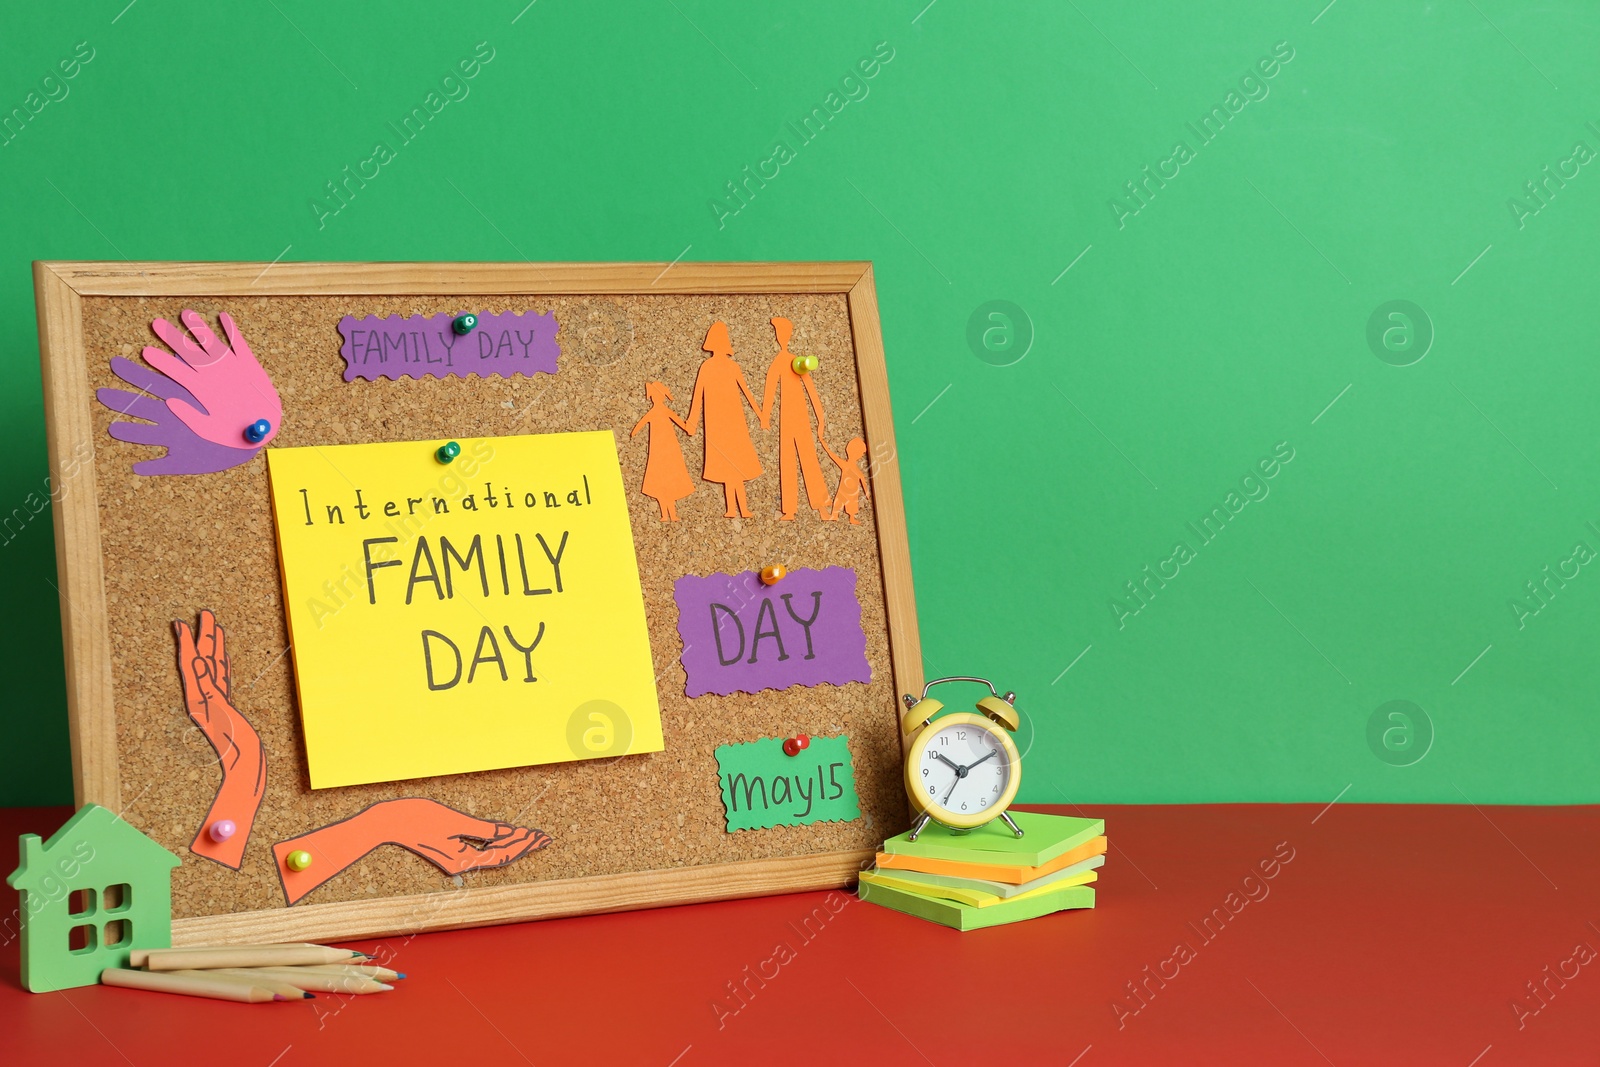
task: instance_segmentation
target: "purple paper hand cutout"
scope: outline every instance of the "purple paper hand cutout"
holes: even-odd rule
[[[197,313],[186,309],[180,317],[194,339],[163,319],[154,320],[152,328],[178,355],[153,346],[144,348],[143,357],[153,370],[117,356],[110,362],[114,374],[140,392],[103,388],[96,394],[101,403],[114,411],[145,422],[118,421],[111,424],[110,435],[121,441],[166,447],[165,456],[133,465],[136,475],[198,474],[218,472],[247,462],[277,434],[283,413],[280,397],[227,313],[219,315],[228,343],[222,343]],[[247,439],[245,429],[263,419],[270,427],[258,442]]]

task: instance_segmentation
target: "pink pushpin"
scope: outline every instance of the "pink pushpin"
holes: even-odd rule
[[[237,828],[233,820],[221,819],[212,823],[209,829],[209,837],[216,842],[223,842],[230,838],[236,833]]]

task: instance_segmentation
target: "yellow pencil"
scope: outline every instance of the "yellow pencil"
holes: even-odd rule
[[[288,967],[261,967],[257,968],[232,968],[220,969],[215,972],[247,981],[253,979],[287,983],[299,989],[348,994],[361,994],[385,992],[395,988],[370,978],[357,975],[342,975],[314,972],[308,968]]]
[[[113,986],[248,1003],[258,1003],[288,1000],[285,996],[257,986],[210,978],[118,968],[108,968],[101,973],[100,980],[102,984]]]
[[[143,966],[150,971],[168,971],[184,969],[202,969],[312,965],[359,962],[369,957],[350,950],[311,946],[218,946],[202,949],[152,949],[144,953]]]
[[[297,1000],[314,998],[314,994],[301,987],[290,982],[265,973],[255,974],[244,971],[214,970],[178,970],[165,972],[151,972],[206,979],[212,978],[260,988],[289,1000]]]

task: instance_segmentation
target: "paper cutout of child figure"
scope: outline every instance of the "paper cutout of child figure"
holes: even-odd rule
[[[665,404],[673,397],[667,386],[659,381],[646,382],[646,393],[652,405],[631,431],[630,437],[636,436],[642,429],[649,428],[647,459],[642,488],[644,494],[655,499],[660,506],[662,521],[679,521],[675,502],[693,493],[693,486],[675,429],[693,435],[687,423]]]
[[[745,492],[745,483],[759,477],[763,470],[754,447],[744,409],[745,402],[757,415],[764,430],[769,423],[735,359],[726,322],[719,320],[711,323],[702,346],[702,350],[713,353],[702,362],[696,377],[686,431],[691,437],[697,432],[702,411],[705,417],[704,458],[703,479],[724,485],[726,505],[725,517],[751,517]]]
[[[859,461],[866,455],[866,446],[863,438],[855,437],[848,443],[846,451],[848,461],[839,457],[830,450],[829,455],[840,468],[841,475],[837,493],[833,501],[831,512],[823,517],[829,520],[836,519],[842,510],[848,515],[850,525],[860,525],[857,516],[861,502],[868,499],[867,476],[859,466]]]
[[[797,373],[792,366],[795,357],[787,348],[794,324],[786,318],[774,317],[771,321],[779,348],[769,367],[765,382],[763,404],[761,410],[763,427],[769,426],[776,401],[779,436],[781,520],[795,520],[798,500],[798,483],[802,477],[809,505],[824,519],[829,505],[829,488],[816,453],[816,443],[825,441],[823,408],[810,375]],[[813,438],[810,410],[815,412],[816,432]]]

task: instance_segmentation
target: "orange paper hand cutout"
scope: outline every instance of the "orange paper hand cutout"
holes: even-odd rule
[[[726,504],[725,517],[751,517],[745,492],[745,483],[761,476],[762,468],[753,444],[744,408],[746,402],[766,427],[767,419],[734,358],[727,325],[718,319],[709,328],[702,349],[712,354],[703,361],[697,374],[685,431],[692,436],[697,432],[703,411],[705,419],[703,478],[708,481],[724,483]]]
[[[848,460],[842,459],[828,449],[829,455],[840,468],[841,477],[831,512],[824,517],[829,520],[836,519],[842,510],[849,516],[850,524],[859,525],[857,517],[861,501],[868,498],[867,479],[858,462],[866,455],[866,445],[862,438],[858,437],[851,440],[847,447]]]
[[[800,374],[793,369],[794,356],[787,348],[794,324],[786,318],[774,317],[771,321],[779,348],[768,369],[760,413],[763,427],[769,426],[775,403],[778,417],[780,467],[781,520],[794,520],[798,501],[799,480],[802,476],[809,506],[826,519],[830,496],[828,486],[816,453],[816,443],[825,441],[825,418],[821,402],[810,374]],[[811,414],[814,410],[816,421],[815,438],[812,431]]]
[[[223,777],[210,809],[191,847],[192,852],[236,870],[240,867],[253,822],[264,794],[266,768],[262,746],[257,732],[231,704],[231,673],[224,631],[210,610],[201,610],[196,634],[183,620],[174,623],[179,649],[179,668],[182,679],[187,712],[216,753]],[[210,836],[209,829],[217,820],[231,820],[236,831],[220,843]]]
[[[292,905],[379,846],[388,844],[401,846],[429,861],[447,875],[503,866],[550,844],[551,838],[540,830],[480,819],[426,798],[415,797],[379,802],[346,819],[274,845],[273,852],[288,903]],[[292,871],[286,863],[290,853],[303,850],[311,856],[312,863],[302,871]]]
[[[676,501],[691,494],[694,486],[689,474],[675,430],[691,433],[688,424],[666,405],[672,394],[665,384],[653,381],[646,384],[646,392],[653,405],[633,428],[630,438],[648,426],[648,452],[643,484],[643,493],[657,500],[663,521],[678,521]]]

